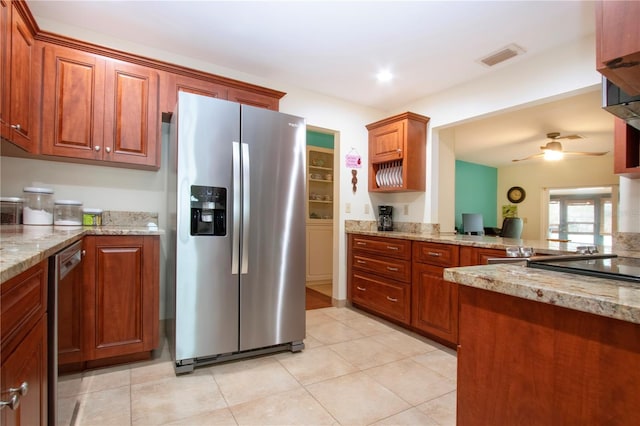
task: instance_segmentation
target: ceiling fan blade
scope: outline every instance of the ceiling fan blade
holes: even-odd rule
[[[553,138],[554,140],[559,139],[566,139],[570,140],[579,139],[583,139],[584,137],[578,134],[571,134],[573,135],[560,136]]]
[[[567,155],[586,156],[601,156],[606,154],[609,152],[569,152],[565,151],[564,154]]]
[[[532,155],[531,155],[527,157],[519,159],[513,159],[512,162],[517,162],[532,159],[536,158],[540,158],[544,156],[544,153],[540,153]]]

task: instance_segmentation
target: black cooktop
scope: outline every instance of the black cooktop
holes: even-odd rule
[[[634,282],[640,283],[640,258],[620,257],[606,257],[590,258],[586,254],[585,257],[577,259],[551,259],[547,260],[539,258],[528,262],[529,267],[569,273]]]

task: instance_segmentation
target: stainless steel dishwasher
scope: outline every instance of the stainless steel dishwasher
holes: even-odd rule
[[[58,339],[59,299],[60,289],[73,288],[66,283],[72,283],[78,279],[82,279],[82,269],[78,267],[81,263],[84,253],[82,246],[82,240],[79,240],[49,258],[48,301],[48,419],[48,426],[57,426],[58,408],[57,400],[58,370]]]

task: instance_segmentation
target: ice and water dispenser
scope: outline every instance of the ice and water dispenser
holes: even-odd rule
[[[203,235],[222,236],[226,235],[227,198],[226,193],[226,188],[218,187],[200,186],[192,185],[190,201],[191,207],[191,235]]]

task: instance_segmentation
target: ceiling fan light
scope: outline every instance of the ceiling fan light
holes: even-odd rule
[[[544,159],[550,161],[556,161],[561,160],[564,156],[563,152],[561,151],[547,149],[545,150],[544,151]]]

